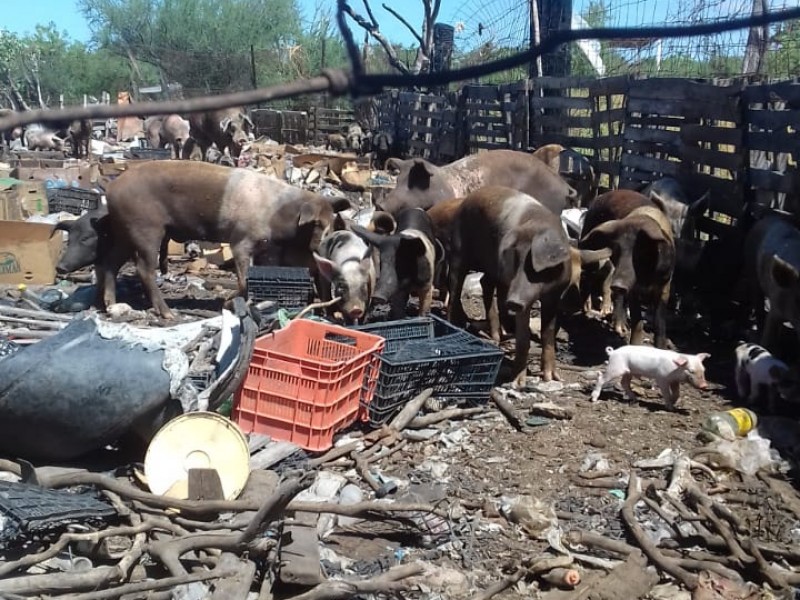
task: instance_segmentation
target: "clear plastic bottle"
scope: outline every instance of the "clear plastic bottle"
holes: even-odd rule
[[[738,437],[743,437],[757,426],[757,416],[752,410],[741,408],[737,408],[726,411],[716,412],[707,416],[702,426],[703,432],[711,434],[729,441],[733,441]]]

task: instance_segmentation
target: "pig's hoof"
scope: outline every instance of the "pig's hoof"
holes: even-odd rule
[[[562,381],[560,374],[555,370],[548,370],[543,372],[542,376],[542,380],[546,382],[553,381]]]

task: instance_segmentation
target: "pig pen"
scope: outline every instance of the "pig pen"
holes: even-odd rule
[[[639,400],[627,403],[618,391],[608,389],[594,405],[588,399],[609,344],[620,344],[607,322],[578,315],[563,321],[556,345],[561,382],[538,383],[535,339],[528,388],[519,392],[497,387],[493,402],[482,408],[450,409],[424,397],[424,415],[402,414],[387,427],[370,432],[345,432],[340,446],[322,456],[312,456],[289,445],[251,438],[250,481],[237,501],[196,500],[179,503],[143,491],[132,464],[98,467],[86,460],[73,472],[2,460],[4,479],[20,479],[53,490],[99,490],[95,519],[71,529],[39,530],[20,547],[5,550],[0,565],[0,595],[65,597],[82,592],[86,598],[198,597],[297,597],[316,599],[340,597],[469,598],[692,598],[788,598],[800,584],[798,542],[800,526],[800,497],[791,484],[800,436],[796,415],[760,419],[760,429],[787,463],[772,461],[757,444],[710,448],[696,438],[707,415],[737,405],[733,384],[733,349],[741,332],[673,316],[668,324],[669,337],[681,350],[711,353],[706,365],[710,388],[703,393],[683,384],[679,411],[669,412],[651,382],[634,381]],[[235,286],[235,276],[208,259],[173,258],[160,288],[184,320],[215,315]],[[125,319],[136,326],[161,324],[146,308],[138,279],[129,264],[118,279],[119,299],[132,305]],[[309,175],[291,169],[285,176],[305,184]],[[6,286],[2,295],[15,300],[22,295],[16,286]],[[81,572],[75,565],[79,556],[90,557],[90,569]],[[466,299],[473,316],[480,302]],[[100,542],[105,537],[115,539],[116,549]],[[85,272],[72,279],[90,283]],[[505,341],[501,347],[510,353],[514,343]],[[4,329],[21,326],[0,320]]]

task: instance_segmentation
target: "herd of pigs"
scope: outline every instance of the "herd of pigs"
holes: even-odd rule
[[[148,120],[145,127],[153,145],[173,147],[173,158],[187,158],[190,146],[198,145],[205,160],[166,160],[137,163],[104,186],[106,205],[57,227],[69,232],[68,246],[57,268],[63,274],[94,264],[97,283],[96,307],[102,309],[116,303],[115,279],[123,264],[132,259],[152,307],[163,319],[175,318],[157,286],[155,271],[167,272],[167,243],[199,240],[230,243],[240,295],[247,296],[247,270],[255,255],[268,264],[309,268],[321,300],[338,299],[328,314],[348,324],[406,316],[411,295],[417,297],[419,315],[429,314],[436,291],[452,324],[465,328],[467,318],[460,300],[466,275],[478,271],[492,339],[499,343],[503,331],[515,335],[514,385],[523,385],[527,374],[531,310],[537,302],[540,310],[541,378],[546,381],[558,379],[555,346],[560,316],[582,312],[609,316],[625,346],[606,349],[610,359],[591,396],[596,401],[604,386],[619,379],[628,397],[632,376],[655,378],[668,409],[676,407],[681,382],[706,388],[704,361],[709,354],[677,351],[667,337],[667,309],[687,305],[713,318],[719,299],[736,298],[748,320],[754,311],[761,345],[741,342],[736,350],[736,383],[743,400],[792,401],[798,399],[797,369],[774,356],[780,328],[787,320],[800,336],[800,231],[793,216],[756,205],[747,206],[726,237],[699,242],[695,222],[709,208],[710,193],[692,199],[675,179],[661,178],[639,190],[617,189],[598,195],[598,178],[589,160],[573,150],[551,143],[531,153],[491,149],[439,167],[421,158],[388,158],[385,138],[379,164],[397,173],[396,187],[377,203],[369,223],[357,223],[349,200],[322,196],[253,170],[228,166],[208,156],[209,149],[237,157],[253,124],[239,109],[226,113],[196,113],[185,119],[177,115]],[[351,132],[328,139],[329,148],[357,150]],[[644,345],[644,314],[651,316],[653,347]]]

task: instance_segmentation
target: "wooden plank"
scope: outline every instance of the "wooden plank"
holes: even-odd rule
[[[770,84],[752,85],[745,87],[743,94],[744,101],[748,104],[777,102],[778,101],[783,101],[792,106],[800,107],[800,84],[793,82],[779,82]]]
[[[576,148],[576,147],[592,149],[594,148],[594,138],[590,137],[585,137],[573,136],[556,133],[545,133],[547,134],[537,136],[536,141],[542,144],[551,143],[557,143],[569,148]]]
[[[256,564],[250,560],[242,560],[233,553],[223,552],[218,559],[217,566],[221,570],[234,570],[235,574],[234,576],[216,580],[213,592],[207,597],[211,600],[226,600],[234,598],[247,598],[255,576],[256,570]]]
[[[466,112],[469,113],[480,111],[494,112],[497,113],[502,114],[502,108],[499,104],[481,103],[475,103],[469,102],[465,107]]]
[[[745,112],[745,121],[751,125],[760,129],[775,130],[785,129],[789,127],[796,129],[800,129],[800,111],[790,110],[749,109],[748,109]]]
[[[742,130],[738,128],[712,127],[712,126],[692,124],[684,124],[679,133],[681,139],[688,144],[701,143],[711,143],[731,145],[739,147],[742,145]]]
[[[747,134],[748,142],[747,146],[749,150],[760,150],[778,153],[788,153],[800,156],[800,132],[773,131],[771,132],[750,132]]]
[[[632,80],[629,75],[621,75],[619,76],[597,79],[589,84],[590,94],[596,96],[622,95],[628,93],[629,87]]]
[[[626,108],[619,108],[604,110],[594,110],[592,116],[600,123],[617,122],[625,120]]]
[[[535,109],[577,109],[591,111],[593,106],[590,98],[558,97],[546,97],[530,96],[531,106]]]
[[[469,85],[462,88],[462,93],[468,101],[473,99],[488,100],[498,100],[500,95],[498,88],[495,86],[479,86]]]
[[[262,449],[253,454],[250,458],[250,470],[267,469],[297,451],[300,448],[293,443],[284,441],[273,440]]]
[[[622,146],[622,150],[638,154],[665,154],[676,158],[680,158],[680,147],[679,143],[669,144],[658,142],[625,140]]]
[[[791,193],[794,191],[793,178],[781,173],[774,171],[762,169],[756,169],[754,168],[750,170],[750,182],[753,188],[772,191],[782,193]]]
[[[295,522],[284,527],[283,534],[284,540],[280,554],[281,566],[279,573],[279,577],[282,582],[289,584],[311,586],[321,583],[323,579],[320,563],[319,541],[317,531],[318,514],[310,518],[309,513],[297,513]]]
[[[733,230],[733,226],[705,217],[699,217],[696,222],[696,227],[698,231],[709,234],[710,236],[715,237],[723,238],[731,234]]]
[[[726,169],[733,171],[737,171],[743,167],[744,159],[741,152],[736,152],[730,153],[713,150],[709,150],[693,146],[684,146],[682,150],[683,158],[697,164],[708,165],[712,167]]]
[[[549,127],[557,130],[571,128],[591,128],[593,124],[591,116],[550,115],[535,115],[535,123],[539,126],[547,128]]]
[[[645,141],[659,143],[673,144],[680,142],[680,131],[638,127],[627,127],[622,137],[627,141]]]
[[[680,168],[680,163],[675,161],[670,161],[637,155],[628,153],[624,153],[621,158],[620,162],[623,167],[638,169],[645,171],[651,171],[661,173],[672,176],[677,176]]]
[[[733,215],[742,208],[734,209],[737,206],[741,207],[744,197],[744,191],[741,183],[730,179],[725,179],[717,177],[704,173],[684,172],[681,175],[681,180],[686,187],[698,191],[699,195],[708,191],[712,194],[715,210]],[[731,203],[730,207],[725,203]]]
[[[673,100],[644,99],[629,97],[627,109],[629,113],[654,114],[662,116],[682,116],[686,108],[685,103]]]
[[[682,117],[676,117],[672,116],[668,117],[662,116],[634,116],[629,113],[626,117],[626,123],[628,126],[637,125],[644,127],[675,127],[680,128],[685,123],[685,119]]]
[[[685,78],[660,78],[655,78],[635,80],[631,82],[629,94],[631,98],[710,102],[710,103],[731,102],[741,91],[741,85],[731,85],[723,86],[700,82]]]
[[[588,88],[599,80],[593,77],[579,76],[560,77],[548,76],[536,78],[533,83],[537,87],[541,89],[558,89],[581,88]]]
[[[482,141],[472,141],[472,139],[469,143],[470,148],[477,149],[508,149],[508,143],[501,143]]]

